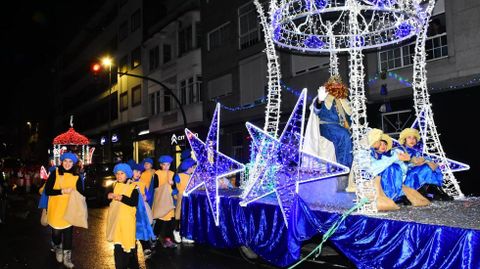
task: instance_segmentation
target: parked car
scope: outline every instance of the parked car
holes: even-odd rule
[[[115,177],[113,171],[114,164],[104,163],[96,163],[85,166],[85,194],[87,200],[94,200],[100,205],[104,205],[108,204],[107,194],[113,191],[113,184],[115,181]]]

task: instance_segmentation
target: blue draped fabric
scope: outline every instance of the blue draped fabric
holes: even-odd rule
[[[155,238],[152,227],[150,223],[142,196],[140,195],[138,202],[136,214],[136,239],[138,240],[142,240],[147,241]]]
[[[398,162],[388,165],[380,174],[378,174],[381,178],[381,185],[386,196],[393,200],[395,200],[404,195],[405,195],[402,189],[403,181],[403,172],[402,168]],[[370,153],[373,158],[372,161],[381,160],[383,156],[387,157],[391,157],[391,151],[388,151],[382,154],[377,152],[372,148]]]
[[[42,192],[41,196],[39,200],[38,208],[43,209],[47,209],[48,207],[48,197],[45,192],[45,187],[44,190]]]
[[[303,201],[297,198],[292,205],[292,211],[297,221],[289,224],[290,229],[286,229],[279,205],[259,201],[251,203],[246,207],[239,206],[239,197],[220,197],[220,225],[216,227],[212,215],[208,208],[208,200],[203,192],[195,192],[183,198],[181,233],[197,242],[220,248],[232,248],[246,245],[266,260],[277,266],[287,266],[299,260],[301,242],[319,233],[325,233],[341,215],[337,213],[318,211],[310,211]],[[480,268],[480,231],[435,225],[431,225],[376,218],[359,215],[349,215],[330,239],[337,248],[359,268]]]
[[[152,183],[151,181],[149,188],[145,190],[146,199],[149,206],[152,208],[153,204],[154,194],[155,190],[154,189],[154,184],[152,179]]]
[[[410,166],[408,170],[406,178],[404,184],[409,187],[415,189],[420,189],[423,185],[427,184],[431,184],[436,185],[441,187],[443,183],[443,175],[439,167],[433,170],[427,164],[423,164],[419,166]],[[409,153],[411,157],[421,157],[423,156],[421,152],[417,150],[412,148],[406,147],[407,153]],[[431,161],[428,157],[427,160]]]
[[[402,185],[403,173],[401,168],[399,164],[395,163],[388,167],[380,174],[381,178],[381,185],[386,196],[395,201],[395,200],[404,195],[405,195],[402,189]]]
[[[351,167],[353,159],[352,150],[353,146],[350,133],[346,128],[339,124],[339,117],[337,112],[335,108],[335,99],[330,110],[326,108],[325,103],[326,102],[322,102],[320,109],[314,108],[314,112],[324,123],[320,124],[320,131],[321,135],[333,143],[335,147],[336,161],[348,167]],[[315,103],[317,102],[315,98]]]

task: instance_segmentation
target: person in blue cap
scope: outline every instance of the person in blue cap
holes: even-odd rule
[[[63,219],[68,203],[71,192],[75,190],[84,196],[84,192],[81,180],[79,180],[78,169],[76,166],[78,159],[77,155],[71,152],[67,152],[62,154],[60,158],[61,164],[58,168],[51,172],[45,185],[45,193],[48,197],[47,216],[47,222],[52,228],[52,240],[54,244],[54,250],[56,259],[59,263],[63,263],[65,267],[70,268],[75,267],[71,260],[72,248],[73,227],[70,223]]]
[[[176,202],[175,217],[175,222],[173,234],[173,237],[176,243],[180,243],[193,244],[194,241],[185,237],[180,237],[180,229],[181,211],[183,194],[186,188],[191,176],[195,169],[196,161],[191,158],[186,158],[188,159],[183,160],[177,169],[177,173],[174,177],[174,183],[175,188],[172,193]]]
[[[151,208],[153,205],[153,199],[154,189],[152,184],[151,184],[156,176],[155,174],[155,170],[153,168],[153,159],[150,158],[146,158],[142,161],[141,165],[144,167],[144,171],[143,171],[141,176],[140,181],[144,183],[146,190],[146,196],[147,202]]]
[[[133,171],[133,176],[129,183],[135,185],[137,190],[140,192],[140,198],[138,202],[136,217],[136,238],[142,246],[143,251],[145,259],[149,259],[152,253],[150,240],[154,240],[155,238],[152,227],[151,213],[151,209],[146,200],[146,187],[144,183],[140,179],[141,175],[144,170],[144,166],[140,164],[134,163],[130,165]]]
[[[154,230],[157,237],[161,242],[164,248],[174,248],[178,246],[172,241],[173,233],[173,221],[174,217],[173,198],[170,194],[172,193],[172,189],[174,172],[170,170],[170,166],[173,161],[172,157],[168,155],[162,155],[158,160],[160,164],[160,169],[155,172],[156,176],[153,183],[155,191],[153,207],[152,206],[153,217],[157,216]],[[160,195],[168,192],[169,195]],[[161,215],[160,215],[155,212],[161,212]]]
[[[128,180],[133,177],[133,172],[129,165],[125,163],[120,163],[115,166],[113,171],[115,175],[116,179],[113,192],[108,193],[108,199],[112,200],[109,207],[107,222],[107,241],[114,243],[114,259],[116,268],[138,268],[138,261],[136,243],[136,225],[137,207],[139,203],[139,199],[140,195],[134,184],[128,184]]]

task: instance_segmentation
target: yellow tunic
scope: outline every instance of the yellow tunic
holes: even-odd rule
[[[115,244],[120,244],[125,252],[129,252],[135,247],[136,243],[136,207],[132,207],[125,204],[119,201],[113,200],[110,204],[110,208],[118,206],[118,211],[117,216],[113,216],[108,218],[110,220],[115,218],[115,225],[113,228],[111,241]],[[116,183],[114,189],[114,194],[118,194],[130,197],[132,193],[136,186],[132,184]],[[113,204],[118,203],[117,205]]]
[[[181,218],[181,210],[183,194],[186,188],[191,175],[184,173],[183,173],[178,174],[178,175],[180,179],[180,182],[176,182],[176,185],[178,192],[176,200],[177,202],[175,212],[175,219],[180,220]]]
[[[59,195],[49,196],[48,206],[47,213],[47,223],[55,229],[64,229],[73,226],[63,219],[64,214],[68,204],[70,194],[63,194]],[[55,190],[59,190],[67,188],[71,188],[76,190],[76,184],[79,176],[74,176],[73,174],[65,172],[61,177],[56,168],[55,183],[53,189]]]
[[[142,194],[142,200],[145,197],[146,187],[145,183],[142,181],[132,181],[132,184],[136,186],[138,186],[141,196]]]
[[[155,172],[156,171],[152,169],[149,171],[145,171],[141,174],[140,181],[142,181],[145,185],[147,189],[149,189],[153,176]]]
[[[169,170],[158,170],[154,173],[157,175],[159,183],[158,182],[158,186],[160,186],[164,184],[166,184],[169,186],[169,190],[171,194],[172,190],[170,183],[169,185],[169,181],[173,181],[174,172]],[[175,212],[173,208],[172,210],[167,213],[164,217],[160,218],[161,220],[168,221],[172,219],[175,215]],[[157,205],[153,204],[153,208],[154,207]]]

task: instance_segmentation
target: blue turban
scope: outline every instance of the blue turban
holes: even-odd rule
[[[142,164],[147,163],[149,163],[153,165],[153,160],[150,158],[145,158],[142,162]]]
[[[189,159],[186,159],[179,165],[178,170],[180,172],[184,172],[188,170],[191,167],[195,165],[196,165],[196,161],[191,158],[187,158]]]
[[[132,159],[131,159],[127,161],[127,164],[133,169],[135,164],[137,163]]]
[[[180,157],[182,161],[185,160],[189,158],[191,158],[191,149],[186,149],[181,152],[181,157]]]
[[[127,177],[127,178],[131,178],[133,176],[133,172],[129,165],[125,163],[120,163],[116,165],[115,166],[113,172],[115,174],[119,171],[121,171],[125,173]]]
[[[160,156],[159,160],[158,158],[159,163],[170,163],[174,160],[173,159],[171,156],[167,155],[164,155]]]
[[[131,165],[132,170],[136,170],[142,172],[145,170],[144,166],[140,164],[134,163],[135,164]]]
[[[60,157],[60,159],[62,162],[66,159],[69,159],[73,161],[73,164],[76,164],[78,162],[78,158],[75,153],[69,152],[65,152],[67,153],[63,153]]]

